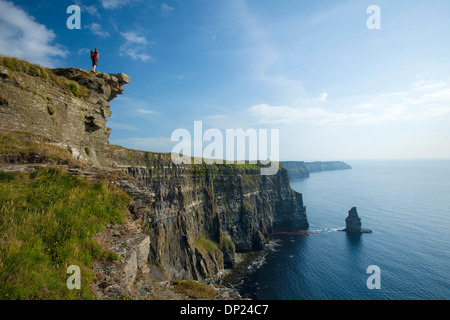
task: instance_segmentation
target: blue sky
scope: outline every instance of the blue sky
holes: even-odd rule
[[[173,145],[169,138],[175,129],[184,128],[193,132],[194,121],[203,121],[203,129],[278,129],[280,133],[280,159],[285,160],[337,160],[366,159],[450,158],[450,18],[450,1],[380,0],[363,1],[243,0],[174,0],[158,1],[130,0],[10,1],[0,0],[0,53],[21,57],[48,67],[73,67],[90,69],[89,49],[97,47],[100,53],[98,71],[109,73],[123,72],[132,78],[121,96],[111,102],[112,115],[107,125],[113,129],[109,142],[131,148],[151,151],[170,152]],[[73,3],[81,8],[81,30],[68,30],[66,8]],[[366,11],[370,5],[379,5],[381,12],[381,30],[369,30],[365,23],[370,16]]]

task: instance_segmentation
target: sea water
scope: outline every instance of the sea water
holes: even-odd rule
[[[401,300],[450,299],[450,160],[416,160],[364,161],[346,161],[354,168],[350,170],[314,173],[308,178],[291,181],[291,188],[302,193],[312,234],[308,236],[292,235],[279,236],[268,251],[258,268],[252,268],[241,283],[240,290],[243,295],[258,300],[367,300],[378,299]],[[371,229],[373,233],[351,235],[338,230],[345,227],[345,219],[351,207],[356,207],[364,228]],[[367,271],[369,266],[379,266],[379,289],[370,289],[367,283],[373,273]]]

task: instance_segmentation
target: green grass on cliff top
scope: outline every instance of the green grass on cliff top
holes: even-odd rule
[[[198,171],[213,170],[223,173],[229,174],[233,173],[260,174],[262,165],[259,161],[237,161],[230,162],[222,159],[222,163],[218,163],[219,161],[215,159],[199,158],[185,156],[190,162],[184,166]],[[110,145],[109,151],[112,158],[121,158],[122,161],[126,161],[131,166],[146,166],[151,167],[158,163],[172,166],[171,153],[160,153],[145,151],[131,149],[116,145]],[[280,170],[284,170],[284,168],[279,161],[278,163]]]
[[[6,67],[9,71],[14,72],[22,72],[27,74],[33,77],[38,77],[51,82],[56,85],[62,87],[75,96],[79,98],[89,96],[89,92],[87,88],[79,84],[75,81],[70,80],[64,77],[59,76],[54,74],[51,69],[35,64],[29,62],[15,57],[5,56],[0,55],[0,66]],[[11,74],[8,76],[12,79],[15,79],[15,75]]]
[[[93,276],[91,270],[94,260],[108,258],[110,254],[94,241],[94,237],[106,224],[123,222],[130,198],[117,187],[104,181],[95,182],[71,175],[66,170],[49,167],[40,169],[33,173],[11,172],[0,172],[0,299],[59,299],[94,299],[89,285]],[[81,270],[81,290],[69,290],[66,283],[69,276],[66,272],[69,265],[78,265]]]

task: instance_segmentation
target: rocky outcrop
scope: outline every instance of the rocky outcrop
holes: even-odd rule
[[[345,220],[346,224],[346,228],[342,230],[345,231],[349,233],[369,233],[372,231],[368,229],[362,229],[361,226],[362,226],[360,217],[358,216],[357,209],[358,208],[354,207],[348,212],[348,216]]]
[[[74,157],[97,167],[105,167],[109,165],[108,161],[103,155],[107,153],[110,129],[106,127],[107,119],[111,114],[109,103],[114,97],[123,92],[123,86],[131,81],[125,74],[107,74],[72,68],[68,69],[55,69],[37,73],[12,71],[3,66],[0,81],[1,95],[7,103],[0,104],[0,129],[29,131],[45,136],[55,143],[68,149]]]

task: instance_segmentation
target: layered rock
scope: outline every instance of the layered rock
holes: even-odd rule
[[[145,233],[149,235],[151,240],[150,260],[162,267],[170,279],[216,280],[222,269],[234,266],[234,252],[248,252],[264,248],[266,239],[274,232],[281,230],[301,230],[309,228],[301,194],[290,189],[287,171],[282,168],[276,176],[262,176],[258,167],[249,170],[232,165],[173,165],[169,154],[158,154],[127,149],[115,146],[110,149],[109,158],[114,161],[115,166],[134,178],[154,194],[154,202],[145,204],[147,196],[140,197],[137,193],[128,193],[134,197],[137,204],[131,211],[137,220],[142,221]]]

